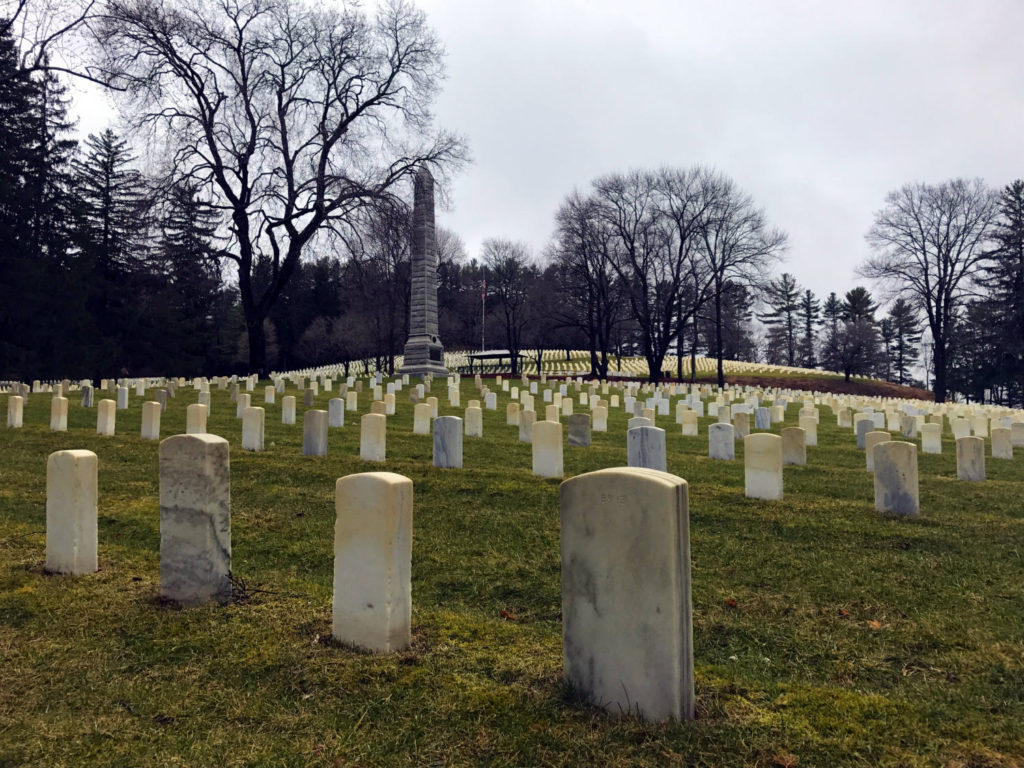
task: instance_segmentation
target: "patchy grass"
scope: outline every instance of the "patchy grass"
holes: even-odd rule
[[[744,499],[742,446],[734,463],[706,459],[706,418],[698,438],[685,438],[667,421],[670,470],[690,481],[695,649],[699,719],[695,723],[654,725],[611,716],[577,704],[561,680],[558,483],[530,475],[530,452],[499,412],[485,412],[485,439],[465,441],[465,471],[433,469],[430,438],[411,435],[412,407],[400,392],[399,414],[389,419],[387,468],[414,479],[413,647],[405,653],[375,657],[339,647],[329,639],[334,479],[377,468],[358,461],[358,420],[331,432],[327,458],[301,457],[301,426],[281,426],[279,406],[268,406],[265,454],[240,451],[241,427],[226,392],[214,391],[210,430],[231,440],[233,567],[240,591],[232,605],[181,610],[159,604],[157,444],[139,440],[141,399],[117,414],[118,437],[95,436],[95,413],[72,402],[68,434],[48,432],[49,395],[30,397],[23,430],[0,430],[0,766],[661,766],[1024,766],[1024,459],[988,462],[988,482],[969,485],[956,481],[952,440],[947,436],[942,456],[920,455],[922,517],[914,522],[882,519],[873,512],[871,481],[850,430],[839,430],[826,406],[808,466],[786,468],[786,500],[772,503]],[[74,579],[44,573],[45,459],[54,449],[91,449],[100,456],[100,573]],[[567,476],[625,463],[625,416],[620,409],[590,449],[564,448]],[[162,435],[183,431],[190,390],[169,402]]]

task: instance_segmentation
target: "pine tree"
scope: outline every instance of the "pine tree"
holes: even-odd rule
[[[799,321],[802,332],[799,347],[800,365],[807,368],[816,368],[818,364],[815,350],[816,330],[820,323],[821,311],[821,303],[808,288],[800,297],[799,316]]]
[[[140,172],[132,167],[133,159],[126,141],[107,128],[98,136],[90,134],[85,143],[85,155],[75,161],[74,183],[79,195],[82,214],[78,236],[82,253],[81,272],[89,275],[90,291],[86,305],[96,327],[95,347],[91,356],[97,375],[122,375],[156,369],[155,363],[160,351],[154,347],[154,334],[163,331],[155,322],[149,301],[151,293],[145,269],[149,230],[148,202],[145,181]]]
[[[832,292],[828,296],[822,309],[826,331],[826,336],[822,352],[822,363],[828,370],[839,371],[842,367],[840,351],[840,338],[842,326],[843,305],[836,293]]]
[[[144,251],[142,235],[146,218],[146,195],[145,182],[140,172],[131,166],[134,160],[126,141],[109,128],[98,135],[90,134],[85,143],[86,155],[75,162],[75,182],[83,203],[85,249],[94,260],[98,270],[110,276],[123,276],[137,269]]]
[[[898,298],[893,304],[886,319],[891,330],[890,353],[890,380],[894,380],[901,385],[909,383],[912,379],[910,371],[918,359],[918,346],[921,336],[921,324],[919,315],[911,304],[903,298]]]
[[[989,289],[995,322],[999,329],[998,362],[1010,405],[1024,406],[1024,180],[1016,180],[1003,189],[999,198],[999,214],[993,233],[995,248],[989,252],[982,279],[983,284]]]
[[[794,277],[788,273],[783,273],[779,279],[770,281],[765,290],[767,302],[772,309],[759,317],[769,328],[769,346],[782,349],[786,366],[793,366],[797,365],[797,333],[798,327],[797,314],[800,307],[800,290]]]

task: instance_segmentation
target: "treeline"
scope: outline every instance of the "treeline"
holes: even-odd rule
[[[135,49],[120,39],[128,29],[149,40],[144,6],[106,17],[102,42],[117,61],[109,76],[152,102],[135,116],[138,125],[172,116],[206,126],[199,139],[184,130],[165,136],[185,163],[153,176],[142,172],[126,138],[110,130],[76,141],[67,90],[38,56],[29,67],[21,61],[8,23],[0,30],[0,379],[266,371],[355,361],[392,371],[408,334],[410,214],[402,183],[416,167],[457,167],[464,145],[445,133],[432,137],[418,155],[392,164],[358,154],[366,148],[346,127],[359,112],[337,107],[338,81],[357,101],[367,75],[361,68],[315,85],[335,121],[337,146],[304,139],[308,163],[279,159],[287,135],[311,130],[299,99],[290,121],[260,121],[253,152],[231,135],[232,118],[272,91],[281,74],[269,63],[251,93],[223,93],[238,109],[209,117],[202,100],[155,87],[154,75],[192,82],[163,60],[181,63],[174,45],[146,49],[156,69],[136,72]],[[721,172],[695,166],[608,174],[567,195],[555,214],[550,244],[541,254],[512,239],[486,239],[478,258],[469,258],[456,234],[438,229],[440,332],[447,349],[589,350],[593,376],[607,376],[622,355],[643,355],[654,379],[684,375],[683,359],[704,355],[722,359],[755,360],[914,383],[923,376],[939,401],[951,396],[1024,405],[1024,182],[1016,181],[997,194],[978,180],[908,185],[888,195],[867,238],[874,254],[859,270],[879,296],[860,285],[818,297],[787,273],[775,276],[788,240],[746,193]],[[436,78],[439,49],[419,13],[405,7],[391,11],[427,69]],[[283,28],[322,33],[367,19],[339,15],[321,16],[300,3],[302,23]],[[230,61],[239,49],[227,40],[210,49],[189,38],[194,57]],[[366,38],[360,55],[373,62],[395,40]],[[425,103],[416,101],[397,111],[426,127]],[[201,5],[186,13],[232,13],[243,19],[248,9]],[[288,40],[244,40],[261,57]],[[164,30],[176,36],[195,30],[168,16]],[[247,163],[259,152],[269,173],[250,175]],[[359,174],[360,162],[378,162],[376,182]],[[386,131],[387,121],[370,119],[368,130]],[[383,74],[380,88],[406,88]],[[228,24],[224,29],[249,34],[248,24]],[[340,53],[313,50],[324,64]],[[196,77],[220,67],[204,64]],[[287,16],[288,2],[273,11]],[[299,183],[301,169],[315,170]]]

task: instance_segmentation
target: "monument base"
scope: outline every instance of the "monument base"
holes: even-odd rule
[[[430,373],[436,377],[447,377],[451,374],[444,364],[444,353],[443,346],[438,338],[425,335],[418,335],[409,337],[404,352],[404,363],[399,372],[401,375],[420,376]]]

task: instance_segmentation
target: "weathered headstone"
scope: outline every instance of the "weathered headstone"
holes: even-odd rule
[[[466,408],[465,413],[465,435],[468,437],[483,437],[483,427],[482,410],[477,406],[471,406]]]
[[[657,470],[663,472],[667,471],[667,455],[665,430],[654,426],[641,426],[627,430],[627,466]]]
[[[520,413],[520,404],[516,402],[510,402],[506,407],[506,424],[509,425],[518,426]]]
[[[699,432],[698,417],[696,411],[688,410],[681,414],[681,433],[685,436],[697,436]]]
[[[129,406],[129,391],[127,387],[118,387],[116,393],[117,410],[126,410]]]
[[[86,450],[62,450],[50,454],[47,463],[46,496],[46,571],[76,575],[96,572],[98,568],[98,529],[97,525],[98,461],[96,454]]]
[[[916,516],[920,512],[917,455],[917,446],[913,443],[892,440],[876,444],[873,450],[874,460],[874,491],[876,509],[879,513],[903,516]]]
[[[532,430],[533,426],[536,421],[536,413],[532,410],[525,410],[520,413],[519,432],[519,442],[532,443]]]
[[[921,435],[922,449],[922,453],[933,454],[941,454],[942,443],[941,440],[941,427],[934,423],[927,423],[922,426],[920,431]]]
[[[874,430],[866,434],[865,441],[866,467],[868,472],[874,472],[874,447],[881,442],[886,442],[891,440],[891,435],[886,431]]]
[[[655,425],[654,421],[648,417],[640,416],[635,416],[628,420],[627,425],[627,431],[633,429],[641,427],[654,427]]]
[[[866,441],[865,443],[867,433],[874,430],[874,422],[870,415],[866,414],[858,414],[855,420],[856,438],[858,449],[865,450]]]
[[[332,635],[336,640],[374,652],[385,653],[405,649],[411,640],[411,571],[413,484],[409,478],[389,472],[373,472],[350,475],[337,480],[335,496],[336,516],[334,547],[334,565]]]
[[[328,431],[328,415],[326,410],[313,410],[304,411],[303,450],[303,456],[327,456]]]
[[[782,461],[783,465],[791,465],[802,466],[806,465],[806,431],[799,427],[789,427],[781,429]]]
[[[568,421],[568,445],[578,447],[589,447],[591,444],[591,417],[587,414],[574,414],[569,416]]]
[[[731,424],[718,422],[708,426],[709,454],[710,459],[735,460],[735,448],[734,429]]]
[[[345,419],[345,406],[344,401],[340,398],[331,398],[328,403],[328,425],[332,428],[340,428],[344,427]]]
[[[637,468],[613,468],[581,475],[562,483],[560,507],[562,586],[563,664],[565,678],[587,699],[613,713],[634,713],[648,720],[692,720],[696,715],[694,687],[688,503],[686,481],[666,473]]]
[[[754,410],[755,420],[755,429],[762,430],[770,429],[771,423],[771,413],[768,407],[759,407]],[[737,435],[737,437],[744,437],[747,435]],[[735,418],[734,420],[734,427],[735,425]]]
[[[591,413],[592,419],[592,430],[598,432],[607,432],[608,407],[599,405],[594,407]]]
[[[997,459],[1013,459],[1013,448],[1011,438],[1011,429],[998,427],[990,430],[991,452],[992,458]]]
[[[781,437],[770,433],[756,433],[747,436],[744,440],[745,468],[745,495],[749,498],[772,500],[779,500],[783,498],[783,470]]]
[[[276,390],[274,386],[265,386],[264,391],[264,400],[265,404],[275,404],[276,400]]]
[[[213,600],[223,603],[231,598],[230,476],[228,440],[209,434],[172,436],[162,441],[159,450],[160,502],[160,568],[162,597],[183,604],[195,604]]]
[[[463,465],[463,424],[462,419],[456,416],[442,416],[433,421],[433,463],[435,467],[461,469]]]
[[[733,411],[733,418],[734,436],[736,440],[741,440],[750,434],[749,418],[749,414],[744,412]],[[766,429],[769,427],[762,427]]]
[[[818,420],[811,416],[804,416],[799,418],[799,427],[805,431],[805,446],[817,446],[817,432]]]
[[[553,404],[545,406],[545,420],[552,422],[559,422],[561,414],[560,407],[557,405]]]
[[[236,419],[242,419],[244,414],[245,410],[251,406],[251,395],[247,393],[240,393],[236,399]]]
[[[985,481],[985,463],[984,438],[976,436],[962,438],[956,441],[957,469],[958,479],[966,481]]]

